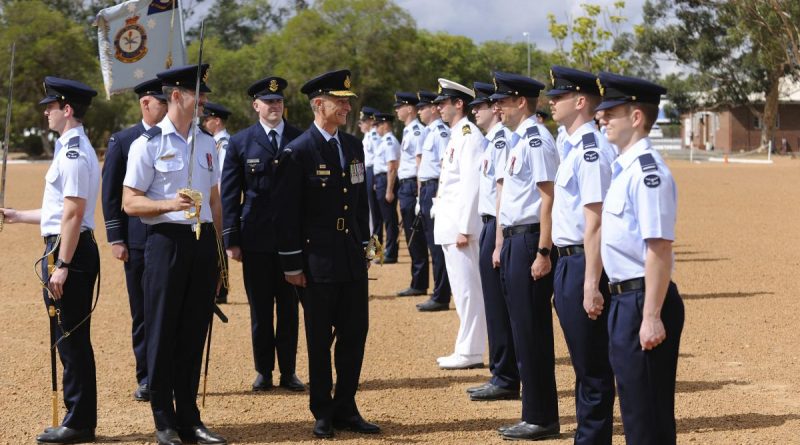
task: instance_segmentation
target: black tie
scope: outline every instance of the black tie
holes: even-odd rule
[[[334,149],[335,153],[335,155],[339,160],[340,165],[343,169],[345,164],[344,161],[344,157],[342,156],[339,144],[336,138],[331,138],[329,141],[330,146]]]
[[[276,151],[278,150],[277,135],[277,133],[274,129],[269,131],[269,138],[270,142]]]

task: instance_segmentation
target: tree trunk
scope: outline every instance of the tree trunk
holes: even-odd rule
[[[46,129],[40,133],[40,137],[42,142],[42,146],[45,154],[49,157],[53,157],[53,148],[48,138],[49,130]]]
[[[780,80],[783,76],[784,71],[783,67],[780,63],[768,73],[768,80],[769,86],[765,96],[765,102],[762,121],[760,148],[768,148],[769,141],[773,139],[776,128],[779,100],[779,92]]]

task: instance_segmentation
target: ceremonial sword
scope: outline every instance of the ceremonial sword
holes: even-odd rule
[[[12,42],[9,79],[7,111],[5,119],[5,130],[3,146],[2,167],[2,173],[0,173],[0,207],[5,207],[4,200],[6,180],[7,161],[10,142],[10,125],[12,109],[13,89],[13,80],[15,53],[15,48],[16,42]],[[5,216],[4,213],[0,213],[0,233],[3,229]]]

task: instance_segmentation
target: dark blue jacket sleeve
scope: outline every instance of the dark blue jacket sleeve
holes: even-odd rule
[[[128,216],[122,211],[122,197],[123,183],[126,171],[126,160],[123,146],[125,142],[118,132],[110,137],[102,172],[102,207],[107,235],[107,240],[112,243],[121,241],[128,244],[127,233]]]
[[[242,153],[244,149],[240,143],[245,138],[234,137],[228,143],[221,179],[222,220],[223,226],[222,234],[225,247],[241,246],[241,227],[240,223],[242,195],[244,188],[244,170],[242,166]]]
[[[300,270],[304,270],[303,255],[302,217],[304,194],[304,180],[302,160],[302,153],[298,150],[289,147],[281,153],[275,176],[275,185],[273,192],[275,199],[279,199],[282,204],[281,209],[275,214],[276,240],[281,265],[284,272]]]

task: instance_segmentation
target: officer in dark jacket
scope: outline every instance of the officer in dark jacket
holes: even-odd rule
[[[111,245],[112,253],[116,259],[123,261],[132,319],[132,341],[135,358],[138,387],[134,393],[134,399],[141,401],[149,400],[147,365],[146,357],[147,353],[144,316],[144,297],[142,287],[142,278],[144,271],[144,251],[146,239],[146,229],[139,217],[129,217],[122,208],[122,192],[130,144],[141,135],[162,120],[167,111],[166,98],[162,91],[162,82],[156,78],[142,83],[133,88],[138,97],[143,120],[135,125],[112,135],[109,140],[102,172],[102,205],[108,241]]]
[[[296,391],[303,391],[305,387],[295,374],[298,333],[298,301],[296,292],[285,280],[278,260],[273,219],[282,204],[280,197],[271,197],[270,193],[275,185],[274,174],[279,153],[288,143],[300,135],[301,131],[285,122],[283,118],[283,91],[288,82],[280,77],[268,77],[253,83],[247,93],[253,100],[253,107],[258,115],[258,122],[236,134],[230,139],[223,168],[221,187],[223,214],[223,237],[228,257],[243,262],[244,283],[250,307],[253,351],[257,376],[252,386],[255,391],[270,390],[273,386],[272,379],[276,350],[281,374],[280,386]],[[277,308],[276,330],[273,330],[273,303]]]
[[[310,408],[316,420],[313,432],[316,437],[333,437],[334,428],[353,430],[360,433],[379,433],[381,428],[362,419],[355,402],[368,328],[368,288],[366,251],[369,235],[367,194],[363,147],[359,140],[338,130],[346,121],[351,108],[349,98],[356,95],[351,91],[350,73],[347,69],[323,74],[307,82],[300,90],[309,97],[315,120],[309,129],[284,149],[277,168],[275,194],[282,199],[282,210],[276,216],[278,250],[286,280],[300,288],[304,312],[309,360],[310,388]],[[333,388],[330,350],[334,337],[334,328],[336,341],[334,357],[337,379],[333,397]]]

